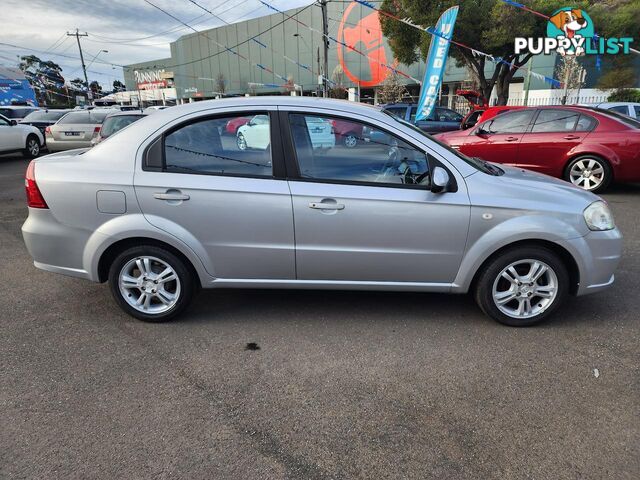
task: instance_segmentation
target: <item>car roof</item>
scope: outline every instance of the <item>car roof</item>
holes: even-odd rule
[[[600,107],[606,106],[604,107],[623,106],[640,106],[640,103],[636,102],[624,102],[620,101],[622,102],[604,102],[597,104],[593,105],[595,106]]]
[[[146,113],[145,113],[138,110],[122,111],[118,110],[113,113],[108,114],[107,118],[115,117],[120,116],[146,116],[150,114]]]

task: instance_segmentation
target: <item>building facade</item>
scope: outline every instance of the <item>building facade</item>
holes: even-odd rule
[[[322,9],[316,4],[183,36],[170,44],[171,57],[125,67],[124,72],[127,90],[147,90],[146,85],[151,85],[160,80],[161,70],[170,81],[178,103],[233,95],[292,94],[317,95],[324,74],[332,87],[350,92],[350,97],[376,104],[378,88],[394,68],[401,72],[399,79],[406,87],[406,99],[413,102],[418,98],[420,86],[418,82],[424,74],[425,64],[423,60],[410,65],[399,64],[394,58],[388,42],[382,33],[378,13],[356,2],[329,2],[327,8],[329,45],[327,74],[323,72]],[[529,88],[530,104],[541,104],[563,93],[558,91],[553,92],[547,83],[537,78],[525,79],[520,73],[514,77],[511,91],[513,103],[522,102],[525,82]],[[461,100],[454,95],[458,88],[470,86],[469,72],[450,58],[446,68],[440,103],[455,108]],[[556,57],[540,55],[532,59],[532,70],[548,77],[554,77]],[[593,102],[603,99],[595,97],[596,91],[592,89],[598,76],[594,65],[586,65],[590,70],[583,94],[594,93]],[[345,47],[342,43],[354,46],[358,52]],[[602,98],[606,98],[606,92],[599,92]],[[143,99],[150,94],[138,95]]]

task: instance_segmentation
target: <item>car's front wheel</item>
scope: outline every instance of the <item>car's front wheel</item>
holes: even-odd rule
[[[475,290],[475,298],[483,312],[498,322],[512,326],[530,326],[541,322],[553,313],[565,300],[569,289],[569,275],[563,261],[552,251],[542,247],[532,246],[524,246],[506,250],[491,260],[484,267],[476,283]]]
[[[236,142],[239,149],[243,151],[247,150],[248,146],[245,138],[243,134],[238,132],[237,136],[237,140]]]
[[[358,137],[353,133],[349,133],[343,136],[343,143],[345,147],[349,148],[353,148],[357,146],[358,144]]]
[[[173,318],[184,310],[190,302],[195,289],[194,278],[184,261],[171,252],[163,248],[152,245],[142,245],[127,249],[118,255],[111,265],[108,278],[111,291],[116,301],[125,312],[141,320],[151,322],[163,322]]]
[[[28,158],[34,158],[38,157],[40,153],[41,147],[39,140],[36,135],[29,135],[26,140],[26,145],[23,154]]]
[[[612,170],[608,162],[595,155],[583,155],[572,160],[566,167],[564,176],[565,180],[570,182],[579,187],[592,192],[600,192],[606,189],[613,177]]]

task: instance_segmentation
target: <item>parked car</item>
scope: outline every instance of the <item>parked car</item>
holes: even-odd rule
[[[16,152],[22,152],[23,155],[29,158],[39,157],[41,148],[44,143],[44,139],[40,131],[35,127],[28,125],[18,124],[15,119],[9,119],[0,114],[0,154]]]
[[[241,117],[233,118],[226,123],[225,128],[225,133],[236,136],[238,129],[242,126],[246,124],[251,120],[251,116],[243,116]]]
[[[236,143],[240,150],[245,150],[249,148],[254,149],[266,150],[270,143],[270,124],[268,115],[259,114],[251,118],[251,120],[237,129]]]
[[[116,112],[108,115],[103,122],[96,136],[91,141],[91,145],[94,146],[117,132],[138,120],[148,115],[139,111],[135,112],[131,111],[125,111],[123,112]]]
[[[19,120],[25,117],[29,114],[34,111],[39,110],[39,107],[27,106],[12,106],[0,106],[0,115],[4,116],[5,118]]]
[[[91,150],[63,152],[30,163],[25,177],[29,215],[22,228],[25,243],[38,268],[99,282],[108,281],[114,298],[125,312],[145,321],[166,321],[184,310],[198,288],[309,288],[472,293],[484,312],[498,321],[519,327],[540,322],[559,308],[569,294],[582,295],[602,290],[612,285],[623,242],[606,203],[594,194],[541,174],[470,158],[440,143],[414,126],[372,107],[335,100],[279,96],[195,102],[159,112],[118,133],[119,141],[104,141]],[[364,144],[358,148],[313,149],[309,126],[318,119],[356,122],[387,134],[390,142]],[[253,111],[265,126],[270,150],[240,150],[221,136],[221,125]]]
[[[508,112],[481,123],[471,130],[444,133],[436,137],[468,156],[481,158],[488,161],[520,167],[564,179],[586,190],[597,192],[605,190],[611,181],[630,182],[640,181],[640,121],[611,111],[593,108],[552,106],[553,107],[525,108]]]
[[[336,139],[343,145],[348,148],[353,148],[363,141],[365,141],[364,134],[364,128],[361,123],[339,120],[332,120],[331,124],[332,124]]]
[[[52,126],[46,127],[45,134],[47,147],[50,152],[54,152],[73,149],[90,147],[93,139],[97,137],[103,122],[108,115],[118,110],[100,109],[93,109],[91,110],[75,110],[66,114]]]
[[[463,130],[474,127],[477,124],[483,122],[503,113],[510,111],[522,109],[528,107],[520,106],[494,106],[496,107],[479,108],[470,111],[461,122],[460,129]]]
[[[401,119],[414,124],[427,133],[434,133],[445,132],[459,129],[463,118],[463,116],[453,110],[442,107],[435,107],[429,117],[425,120],[415,121],[417,109],[417,104],[390,104],[380,107],[384,110],[396,116]]]
[[[606,102],[595,105],[595,107],[616,112],[640,120],[640,103],[628,102]]]
[[[19,123],[33,126],[39,129],[44,137],[46,127],[54,124],[64,115],[71,110],[65,109],[41,109],[39,110],[35,110],[19,121]]]

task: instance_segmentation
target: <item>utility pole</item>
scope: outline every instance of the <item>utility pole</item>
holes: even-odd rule
[[[87,88],[87,97],[90,101],[93,97],[90,90],[89,85],[83,54],[80,41],[80,37],[86,37],[88,36],[87,32],[80,34],[77,28],[75,33],[71,33],[67,32],[67,36],[75,36],[76,38],[79,50],[82,67],[84,75],[86,90]]]
[[[328,23],[327,4],[327,0],[319,0],[320,5],[322,13],[323,30],[323,50],[324,54],[323,77],[323,96],[328,98],[328,84],[327,80],[328,76],[328,49],[329,45],[328,34]]]

